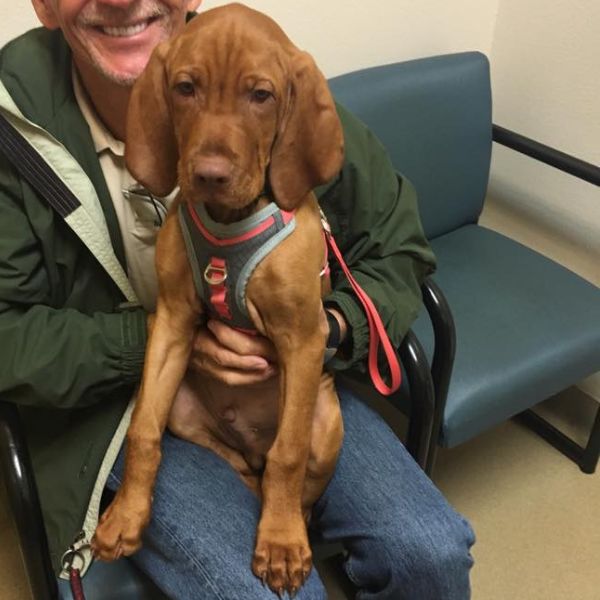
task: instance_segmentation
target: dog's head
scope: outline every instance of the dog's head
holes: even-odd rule
[[[192,19],[180,35],[156,48],[147,67],[134,86],[128,110],[126,156],[128,168],[134,177],[156,195],[165,196],[179,183],[184,197],[235,210],[245,207],[264,190],[267,175],[276,201],[282,209],[291,210],[316,186],[329,180],[340,170],[343,159],[343,133],[327,83],[310,56],[296,48],[278,26],[267,16],[238,4],[209,10]]]

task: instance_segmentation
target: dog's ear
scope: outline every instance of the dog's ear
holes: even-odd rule
[[[304,52],[296,51],[292,64],[292,72],[286,109],[272,150],[269,174],[270,183],[277,203],[284,210],[292,210],[299,204],[310,190],[334,177],[342,167],[343,159],[343,132],[327,82],[310,55]]]
[[[169,105],[167,101],[167,92],[165,68],[165,59],[169,44],[165,41],[155,49],[145,69],[134,85],[129,102],[127,115],[125,155],[127,167],[134,178],[156,196],[166,196],[174,189],[177,178],[178,149],[172,123]]]

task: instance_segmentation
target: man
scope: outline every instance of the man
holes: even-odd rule
[[[156,44],[175,35],[202,0],[31,0],[45,29],[33,30],[9,44],[0,52],[0,107],[15,127],[40,151],[81,203],[71,214],[60,215],[22,179],[0,151],[0,392],[19,405],[26,428],[55,568],[65,576],[62,556],[71,544],[82,552],[84,573],[90,564],[89,544],[96,525],[101,497],[118,488],[123,468],[121,447],[135,387],[140,380],[146,337],[146,318],[156,295],[152,263],[154,239],[169,198],[149,202],[124,168],[123,149],[126,109],[131,86],[147,62]],[[380,418],[343,387],[339,391],[345,429],[344,442],[334,476],[312,513],[311,536],[315,541],[343,541],[348,551],[345,571],[366,598],[463,599],[469,596],[472,532],[467,523],[451,509]],[[273,598],[249,570],[260,504],[226,463],[209,451],[165,434],[151,521],[144,538],[144,547],[131,559],[172,598]],[[381,147],[363,126],[340,108],[346,141],[346,162],[341,176],[317,191],[323,208],[355,276],[377,304],[393,341],[397,344],[419,310],[419,282],[433,270],[434,261],[418,221],[414,189],[407,180],[399,182]],[[246,385],[273,377],[277,370],[270,342],[260,338],[250,338],[214,321],[198,331],[190,368],[202,370],[232,385]],[[362,365],[368,341],[367,321],[348,284],[336,269],[332,273],[333,293],[324,302],[340,329],[340,349],[328,366],[337,371]],[[314,568],[298,599],[326,598],[324,588]]]

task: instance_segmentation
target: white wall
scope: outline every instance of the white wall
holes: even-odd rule
[[[246,4],[271,16],[278,21],[295,44],[313,54],[326,76],[332,76],[362,67],[442,53],[476,49],[488,54],[491,49],[492,33],[499,0],[339,0],[245,0]],[[204,0],[203,7],[209,8],[228,3],[220,0]]]
[[[595,164],[600,164],[600,3],[595,0],[527,0],[501,0],[491,54],[494,95],[494,119],[498,123]],[[510,151],[495,151],[490,194],[503,210],[512,210],[556,240],[546,248],[546,253],[569,254],[564,260],[573,268],[600,286],[600,189],[521,157]],[[581,257],[575,257],[579,248]]]
[[[25,30],[38,25],[37,19],[29,1],[25,0],[20,0],[16,3],[9,0],[0,0],[0,47],[9,40]]]
[[[275,18],[297,45],[313,54],[325,74],[331,76],[361,67],[447,52],[477,49],[490,54],[493,28],[499,0],[338,0],[246,0],[246,4]],[[25,29],[38,25],[28,0],[0,0],[0,46]],[[201,10],[228,3],[216,0],[204,0]]]

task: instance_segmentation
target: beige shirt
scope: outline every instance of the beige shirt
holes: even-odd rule
[[[149,311],[154,311],[156,303],[157,286],[154,262],[155,244],[158,231],[166,215],[167,210],[174,197],[174,192],[166,199],[153,197],[140,186],[136,182],[126,168],[124,156],[124,143],[114,138],[101,121],[92,105],[73,67],[73,86],[76,99],[84,117],[88,124],[99,160],[115,209],[124,245],[127,270],[130,281],[143,307]]]

